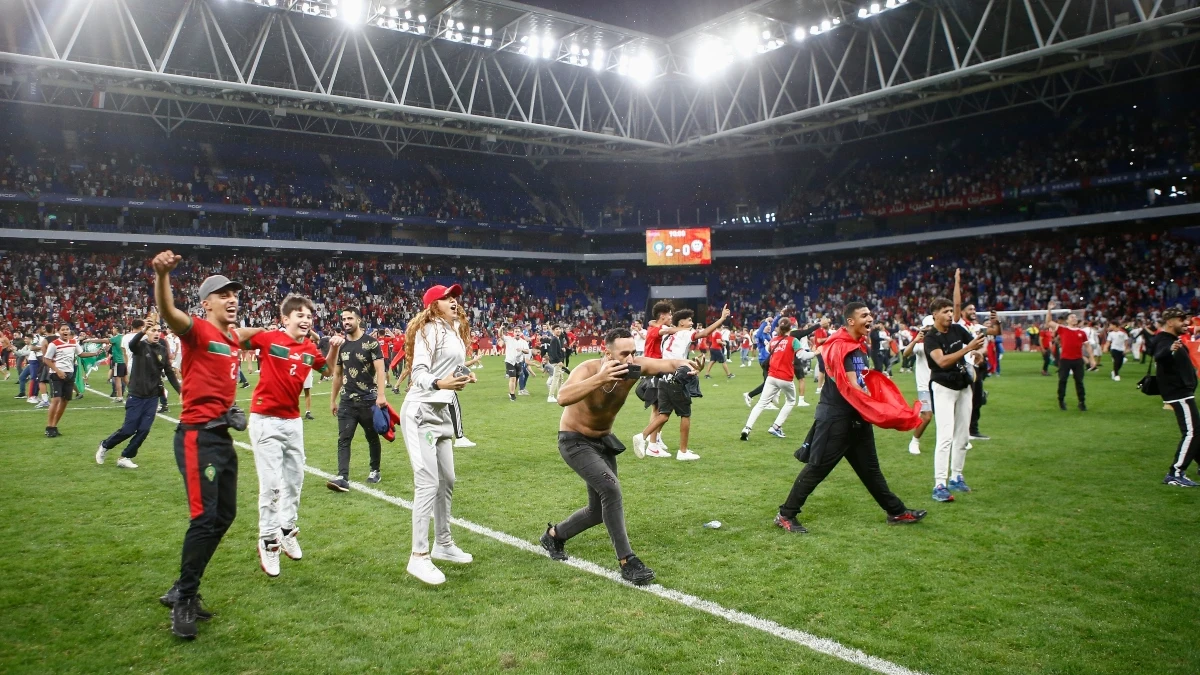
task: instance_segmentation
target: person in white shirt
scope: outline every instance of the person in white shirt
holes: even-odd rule
[[[43,357],[44,364],[50,369],[49,385],[51,400],[48,410],[47,426],[45,433],[46,437],[53,438],[60,436],[57,425],[74,393],[75,369],[76,357],[97,357],[101,352],[84,352],[78,341],[72,336],[70,327],[64,323],[59,329],[57,338],[49,342]]]
[[[633,321],[630,331],[633,337],[634,341],[635,356],[640,356],[644,354],[646,341],[646,331],[642,326],[640,321]]]
[[[502,339],[504,350],[504,358],[506,375],[508,379],[508,393],[510,401],[516,401],[518,381],[522,374],[526,357],[530,354],[528,344],[515,333],[510,330],[503,334]]]
[[[687,389],[691,376],[682,378],[666,374],[658,384],[656,414],[648,427],[633,438],[635,456],[642,457],[647,454],[647,440],[660,432],[673,412],[680,418],[680,446],[675,459],[683,461],[698,460],[701,456],[688,450],[692,396]],[[698,330],[693,329],[693,310],[677,310],[672,316],[671,325],[662,327],[662,359],[687,360],[692,341],[712,334],[727,320],[731,313],[726,304],[720,318],[708,327]]]
[[[455,479],[453,445],[461,425],[456,393],[477,379],[467,366],[470,335],[466,314],[457,301],[463,290],[458,284],[447,287],[438,285],[426,290],[423,299],[424,308],[408,325],[406,339],[410,357],[407,371],[400,378],[409,377],[410,385],[399,414],[402,434],[413,470],[414,490],[412,513],[412,551],[407,567],[408,572],[423,582],[433,585],[444,584],[446,577],[431,560],[468,564],[474,559],[453,542],[450,530],[451,503]],[[432,519],[435,532],[435,543],[431,553],[429,545],[429,526]]]
[[[901,324],[900,329],[897,333],[897,348],[903,354],[908,346],[914,340],[914,335],[907,325]],[[903,356],[901,363],[901,373],[908,372],[914,367],[912,359],[908,356]]]
[[[1088,370],[1095,371],[1099,369],[1099,356],[1101,353],[1101,347],[1098,329],[1095,326],[1094,322],[1089,321],[1083,328],[1085,334],[1092,354],[1097,356]]]
[[[930,379],[931,373],[926,357],[924,339],[929,330],[933,330],[934,319],[929,315],[922,320],[922,328],[905,347],[903,354],[905,359],[912,363],[916,382],[917,398],[921,405],[920,415],[921,423],[915,430],[909,444],[909,452],[915,455],[920,454],[920,439],[933,418],[932,401],[930,390]]]
[[[1129,335],[1120,325],[1114,324],[1108,333],[1105,345],[1105,349],[1111,354],[1113,361],[1113,369],[1111,373],[1111,379],[1120,382],[1120,371],[1125,359],[1125,353],[1130,341]]]

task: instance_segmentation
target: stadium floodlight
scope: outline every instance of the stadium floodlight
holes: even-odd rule
[[[491,47],[493,42],[491,38],[485,38],[483,45],[486,49]]]
[[[821,22],[820,27],[822,32],[828,31],[832,28],[832,24],[830,20],[825,20]]]
[[[277,6],[277,0],[269,0],[268,2],[269,6],[273,7]]]
[[[591,64],[593,69],[598,71],[605,67],[605,63],[604,52],[598,48],[594,53]]]
[[[463,22],[459,21],[456,25],[457,29],[460,31],[464,30],[464,26]]]
[[[484,32],[485,37],[490,37],[493,35],[493,31],[491,27],[485,27]]]
[[[858,17],[861,18],[866,18],[869,14],[868,9],[864,8],[860,8],[858,12]]]
[[[819,34],[820,32],[820,28],[816,25],[814,25],[810,27],[810,34],[815,35]]]
[[[757,37],[750,29],[746,29],[738,34],[735,39],[735,46],[738,52],[743,56],[750,56],[758,50],[759,45]]]
[[[419,14],[418,17],[418,22],[422,24],[426,23],[427,19],[425,15],[423,14]]]
[[[889,9],[896,8],[897,4],[896,0],[886,0],[885,7]]]
[[[471,39],[471,44],[473,45],[477,45],[479,44],[479,40],[478,36],[472,36]]]
[[[405,32],[409,31],[410,25],[410,24],[406,21],[400,23],[400,30]]]
[[[881,7],[879,3],[872,3],[869,8],[870,14],[875,15],[873,14],[878,14],[882,11]]]
[[[586,48],[582,48],[582,55],[586,57],[590,55],[590,50]]]
[[[399,12],[398,8],[394,7],[392,7],[389,11],[389,13],[390,17],[394,18],[398,18],[399,14]]]
[[[341,15],[342,19],[348,23],[357,23],[361,22],[364,16],[364,5],[362,0],[345,0],[342,4]]]
[[[418,25],[416,29],[418,34],[424,34],[426,33],[426,29],[424,25]]]
[[[798,27],[794,29],[793,37],[796,42],[800,42],[804,40],[806,36],[806,33],[802,27]]]
[[[405,10],[404,15],[405,19],[410,20],[414,17],[412,17],[412,12],[409,10]]]
[[[767,40],[771,38],[771,32],[768,30],[764,30],[762,33],[762,39]]]
[[[569,48],[569,54],[576,55],[580,53],[580,47],[576,44],[571,44]]]

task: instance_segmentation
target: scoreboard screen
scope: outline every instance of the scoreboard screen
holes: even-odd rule
[[[710,265],[712,260],[710,228],[685,228],[683,229],[662,229],[646,231],[647,265],[652,266],[677,265]]]

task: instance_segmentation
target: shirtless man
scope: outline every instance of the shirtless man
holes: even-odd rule
[[[647,585],[655,579],[654,572],[645,566],[632,551],[625,528],[621,489],[617,478],[616,455],[626,449],[612,432],[613,422],[639,378],[674,373],[683,368],[693,375],[699,370],[695,364],[685,360],[667,360],[636,357],[634,341],[630,330],[619,328],[607,332],[603,357],[579,364],[558,392],[557,401],[564,409],[560,422],[558,445],[560,454],[566,462],[587,484],[588,504],[557,525],[549,524],[540,541],[553,560],[568,560],[563,547],[567,540],[596,525],[605,524],[619,560],[622,578],[636,585]]]

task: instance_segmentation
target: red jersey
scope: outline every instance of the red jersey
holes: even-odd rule
[[[830,334],[827,330],[822,327],[815,330],[812,334],[812,338],[813,346],[819,349],[828,338],[829,338]]]
[[[710,348],[710,339],[707,337],[703,337],[698,340],[696,344],[696,349],[703,351],[708,351]]]
[[[796,347],[799,341],[789,335],[773,337],[767,346],[770,354],[768,376],[789,382],[795,378],[795,365]]]
[[[1073,360],[1082,358],[1082,347],[1087,341],[1087,334],[1081,329],[1075,329],[1060,325],[1057,329],[1056,334],[1060,341],[1061,349],[1061,359]]]
[[[1047,330],[1048,331],[1040,331],[1039,336],[1040,343],[1043,349],[1048,350],[1052,347],[1052,337],[1051,333]]]
[[[644,354],[645,358],[662,359],[661,334],[661,326],[650,326],[647,331]]]
[[[239,370],[239,354],[236,333],[230,334],[223,333],[205,319],[193,317],[191,327],[186,331],[178,334],[182,348],[182,380],[181,387],[182,409],[179,420],[185,424],[202,424],[222,416],[234,404]]]
[[[287,333],[280,331],[268,331],[257,334],[249,340],[252,346],[265,354],[261,362],[260,379],[253,393],[250,412],[285,419],[296,419],[300,417],[299,398],[303,385],[311,370],[325,368],[326,360],[314,344],[308,339],[297,342]]]

